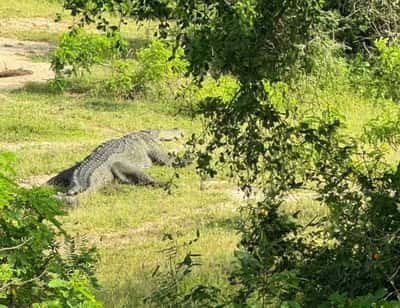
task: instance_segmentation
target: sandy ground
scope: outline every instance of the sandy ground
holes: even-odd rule
[[[54,77],[54,75],[50,68],[50,63],[33,61],[28,56],[47,54],[54,46],[46,42],[24,41],[3,37],[6,33],[30,31],[50,33],[68,31],[69,24],[64,22],[55,22],[49,18],[37,17],[32,18],[0,18],[0,71],[18,69],[24,69],[33,71],[33,74],[24,76],[0,78],[0,91],[17,89],[22,87],[25,83],[30,81],[41,82],[45,81]]]
[[[49,52],[53,46],[48,43],[42,42],[22,41],[6,38],[0,38],[0,71],[16,69],[23,69],[32,71],[33,74],[23,76],[0,78],[0,91],[17,89],[23,87],[25,83],[30,81],[43,82],[54,77],[54,73],[50,70],[50,64],[45,62],[33,62],[29,57],[29,55],[42,54]]]
[[[16,31],[29,31],[46,32],[50,33],[55,32],[67,31],[69,24],[64,22],[55,22],[52,19],[43,17],[32,17],[28,18],[20,17],[17,18],[13,17],[11,18],[0,18],[0,37],[2,32],[1,28],[2,29],[7,29],[7,31],[13,30]]]

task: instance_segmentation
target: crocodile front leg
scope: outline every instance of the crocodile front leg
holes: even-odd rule
[[[172,166],[172,165],[174,161],[173,156],[174,156],[172,153],[170,154],[164,151],[159,147],[153,146],[153,147],[148,153],[148,155],[152,162],[157,164],[159,165]]]
[[[118,181],[124,184],[149,185],[161,187],[166,187],[167,183],[153,179],[152,177],[146,174],[140,169],[131,164],[120,162],[115,162],[111,168],[113,174]]]
[[[183,167],[192,163],[192,159],[190,158],[188,154],[185,154],[183,158],[179,159],[177,155],[177,151],[169,151],[168,153],[163,150],[159,147],[154,147],[151,151],[147,152],[151,160],[155,163],[161,165],[177,167]]]

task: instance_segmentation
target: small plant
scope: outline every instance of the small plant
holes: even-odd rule
[[[377,54],[370,58],[368,61],[359,55],[351,61],[351,71],[352,85],[363,94],[377,98],[391,99],[395,101],[400,101],[400,43],[389,43],[388,39],[381,38],[375,41],[375,46],[377,50]]]
[[[12,155],[0,153],[0,307],[74,307],[81,306],[97,308],[102,306],[94,297],[91,288],[98,284],[94,275],[94,265],[97,260],[97,253],[95,249],[80,245],[64,231],[58,217],[66,214],[57,200],[53,198],[50,190],[42,188],[24,189],[17,186],[11,178],[13,173],[9,163]]]
[[[379,114],[378,114],[364,125],[364,133],[362,137],[364,141],[374,145],[375,146],[384,146],[385,144],[390,146],[396,150],[400,143],[400,108],[395,108],[389,103],[385,104],[383,100],[380,104],[381,109]]]
[[[183,48],[178,48],[174,53],[172,46],[170,46],[166,43],[159,40],[153,40],[149,47],[140,49],[137,53],[138,62],[141,64],[141,70],[140,74],[143,81],[158,82],[168,79],[173,79],[186,73],[188,62],[184,59]]]
[[[377,59],[376,67],[375,71],[375,75],[377,86],[381,89],[381,93],[385,96],[397,101],[400,100],[400,44],[395,44],[389,45],[388,40],[381,38],[375,42],[375,46],[376,46],[379,52]]]
[[[200,234],[197,230],[196,238],[180,244],[178,238],[168,233],[164,235],[163,240],[168,242],[168,247],[162,250],[161,253],[166,256],[166,270],[162,270],[159,264],[153,272],[152,276],[155,282],[156,286],[151,295],[144,299],[144,302],[155,307],[218,307],[218,303],[220,299],[220,289],[211,286],[197,285],[186,293],[182,288],[182,284],[190,275],[195,267],[201,265],[198,260],[201,255],[191,252],[191,246],[199,240]]]
[[[155,39],[149,46],[138,50],[137,55],[137,60],[127,59],[119,59],[113,62],[112,67],[112,76],[106,83],[106,88],[109,93],[112,93],[122,98],[132,98],[141,93],[149,92],[150,89],[155,90],[151,92],[159,93],[163,91],[174,92],[175,84],[186,72],[187,63],[184,58],[182,48],[178,48],[174,54],[172,47],[165,43]]]
[[[121,98],[132,98],[141,90],[140,85],[141,86],[137,79],[136,72],[138,68],[138,64],[137,61],[130,59],[119,59],[112,62],[112,71],[111,76],[106,82],[106,86],[105,88],[107,92]]]
[[[89,33],[80,28],[76,28],[62,36],[58,47],[53,54],[51,62],[51,66],[57,77],[66,74],[72,74],[76,76],[80,76],[85,72],[90,72],[93,65],[102,63],[112,58],[117,57],[125,52],[127,46],[125,42],[117,31],[111,35],[105,35],[94,33]]]

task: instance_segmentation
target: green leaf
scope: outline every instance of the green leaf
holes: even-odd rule
[[[48,284],[49,287],[52,288],[68,288],[69,286],[69,282],[62,279],[56,278],[57,279],[52,279]]]

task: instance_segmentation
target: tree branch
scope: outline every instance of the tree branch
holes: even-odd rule
[[[31,238],[30,238],[25,241],[15,246],[11,247],[0,248],[0,253],[7,251],[19,249],[20,248],[26,244],[33,239]]]

